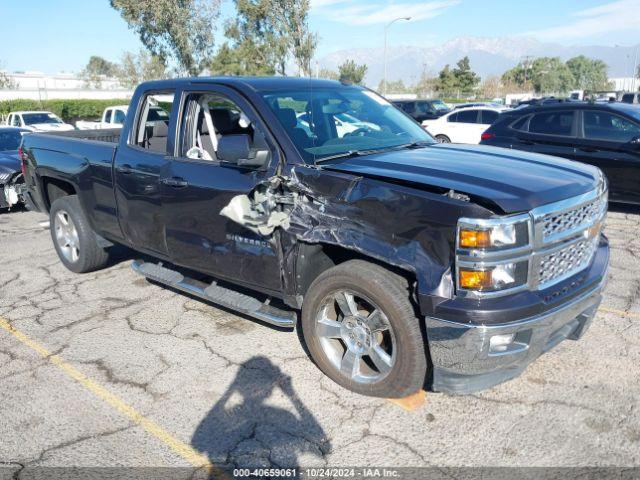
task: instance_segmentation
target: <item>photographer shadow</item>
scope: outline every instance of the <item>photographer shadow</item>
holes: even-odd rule
[[[242,364],[232,384],[200,423],[193,435],[191,443],[195,449],[207,455],[211,463],[218,468],[298,468],[301,454],[305,456],[303,461],[308,462],[310,457],[320,459],[330,450],[330,444],[322,428],[313,415],[302,402],[292,387],[291,378],[284,373],[266,357],[256,356]],[[276,389],[280,390],[293,408],[287,409],[273,404],[272,397]]]

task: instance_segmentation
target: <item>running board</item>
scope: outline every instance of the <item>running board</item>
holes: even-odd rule
[[[247,315],[269,324],[282,328],[295,328],[297,316],[295,312],[279,309],[248,295],[220,286],[215,282],[208,284],[185,276],[179,272],[165,267],[161,264],[147,263],[140,261],[134,261],[131,266],[134,271],[149,279],[230,309]]]

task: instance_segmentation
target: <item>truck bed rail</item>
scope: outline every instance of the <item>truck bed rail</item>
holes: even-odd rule
[[[115,128],[113,129],[76,130],[55,132],[37,132],[38,134],[45,135],[61,136],[87,140],[99,141],[118,144],[121,134],[121,128]]]

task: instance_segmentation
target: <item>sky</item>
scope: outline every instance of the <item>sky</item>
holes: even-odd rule
[[[461,36],[503,37],[525,35],[541,40],[568,45],[634,45],[640,43],[640,0],[427,0],[311,0],[310,27],[320,35],[317,57],[321,58],[334,51],[353,47],[379,47],[383,46],[385,25],[393,18],[411,16],[411,20],[398,22],[388,29],[388,45],[433,46]],[[113,61],[118,61],[124,51],[137,51],[142,45],[117,12],[110,7],[108,0],[0,0],[0,13],[2,37],[0,41],[0,69],[15,71],[35,70],[50,73],[81,70],[91,55],[98,55]],[[223,0],[221,17],[217,37],[218,44],[224,40],[221,27],[222,22],[234,13],[231,0]]]

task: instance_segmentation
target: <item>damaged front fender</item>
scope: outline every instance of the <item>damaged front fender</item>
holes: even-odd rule
[[[491,216],[492,212],[469,201],[464,195],[453,195],[449,192],[439,193],[406,185],[333,171],[327,168],[300,166],[293,168],[289,176],[276,176],[257,186],[247,195],[236,196],[222,210],[220,214],[263,236],[271,236],[277,228],[294,241],[283,241],[282,265],[291,265],[289,256],[296,254],[295,242],[333,245],[413,273],[417,281],[418,294],[447,299],[453,296],[452,271],[457,220],[465,215],[480,218]],[[296,285],[295,280],[285,280],[284,285]]]

